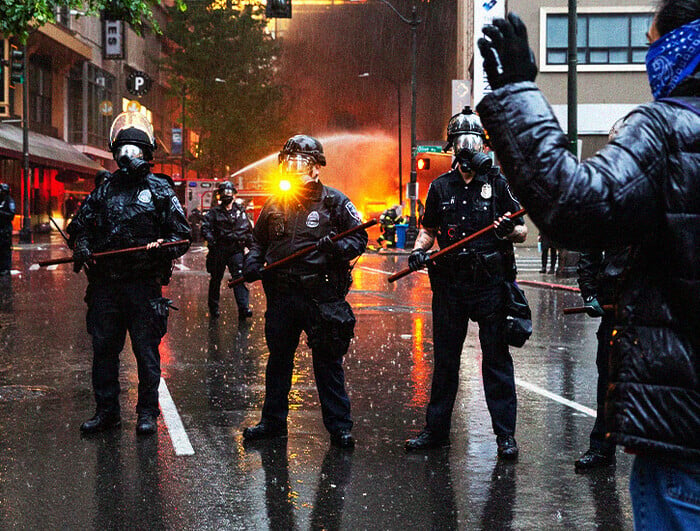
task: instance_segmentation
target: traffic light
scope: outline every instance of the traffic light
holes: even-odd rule
[[[292,18],[292,0],[267,0],[266,9],[266,18]]]
[[[417,159],[416,166],[417,166],[417,170],[426,170],[430,169],[430,159],[426,157],[421,157]]]
[[[25,74],[24,69],[24,52],[12,44],[10,55],[10,78],[12,83],[23,83]]]

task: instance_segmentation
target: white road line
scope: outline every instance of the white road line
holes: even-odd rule
[[[194,455],[194,450],[190,442],[175,405],[167,387],[165,380],[161,377],[159,388],[159,401],[164,420],[169,432],[176,455],[181,456]]]
[[[360,269],[365,270],[372,272],[388,275],[390,275],[393,273],[382,270],[368,267],[364,266],[361,266]]]
[[[39,264],[33,264],[29,267],[29,271],[35,271],[40,269],[40,268]]]
[[[520,386],[533,392],[541,395],[561,404],[565,405],[585,414],[586,414],[595,418],[597,416],[596,411],[592,409],[569,400],[550,392],[545,389],[515,377],[515,383]]]
[[[58,264],[53,264],[55,265],[51,265],[47,266],[47,270],[49,271],[53,271],[57,269],[58,268]]]
[[[11,275],[20,275],[21,273],[21,271],[17,270],[11,270]]]
[[[179,270],[183,271],[187,271],[191,269],[187,266],[183,264],[179,263],[175,263],[175,267]]]

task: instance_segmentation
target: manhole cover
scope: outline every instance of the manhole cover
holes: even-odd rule
[[[15,401],[35,399],[43,397],[51,391],[51,388],[44,386],[33,386],[11,385],[0,386],[0,402],[7,401]]]

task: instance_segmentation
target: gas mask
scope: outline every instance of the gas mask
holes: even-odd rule
[[[318,181],[318,175],[314,173],[316,164],[313,157],[298,153],[294,154],[285,154],[280,156],[280,169],[282,173],[300,180],[303,185]]]
[[[479,135],[475,134],[464,134],[456,137],[452,140],[454,159],[452,166],[454,169],[458,164],[463,172],[473,172],[476,174],[484,174],[488,172],[492,166],[492,161],[490,157],[483,152],[484,146],[483,138]]]
[[[233,202],[233,190],[229,189],[227,189],[220,192],[220,200],[222,205],[227,206]]]
[[[131,176],[137,178],[143,178],[147,176],[150,171],[150,164],[143,159],[144,155],[143,151],[139,146],[132,144],[123,144],[116,149],[114,157],[119,167],[127,172]]]

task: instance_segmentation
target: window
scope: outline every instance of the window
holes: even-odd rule
[[[53,136],[57,136],[57,131],[53,130],[51,126],[52,112],[52,82],[51,59],[48,57],[38,55],[34,55],[29,58],[29,71],[28,80],[30,124],[33,129],[41,133]]]
[[[579,65],[644,65],[647,49],[646,34],[654,15],[646,13],[579,13],[577,20],[577,56]],[[568,17],[566,13],[546,13],[546,44],[545,61],[546,65],[567,65]]]
[[[113,113],[118,112],[114,103],[115,77],[94,65],[89,63],[75,65],[71,70],[68,81],[69,100],[69,141],[76,144],[87,144],[104,150],[108,143],[109,128],[113,119],[113,115],[103,115],[100,110],[100,106],[104,102],[112,103]]]

